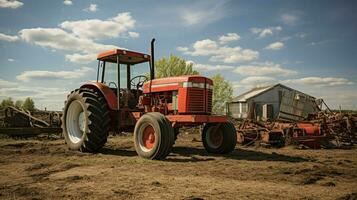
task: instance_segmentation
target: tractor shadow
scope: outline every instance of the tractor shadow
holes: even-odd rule
[[[116,149],[105,147],[101,149],[98,153],[100,153],[106,155],[123,156],[129,157],[138,156],[135,150],[127,149]]]
[[[274,153],[266,153],[258,151],[242,149],[235,149],[232,153],[228,154],[215,154],[207,153],[204,149],[192,147],[173,147],[172,153],[163,161],[174,162],[196,162],[213,161],[217,158],[223,157],[227,159],[237,160],[254,161],[279,161],[295,163],[302,162],[309,162],[313,161],[313,160],[295,156],[291,156],[282,154]],[[138,156],[135,150],[127,148],[112,148],[104,147],[98,152],[105,155],[123,156],[130,157]]]
[[[179,155],[179,157],[170,155],[166,160],[173,162],[187,162],[208,161],[216,159],[211,157],[223,157],[229,159],[235,160],[256,161],[279,161],[295,163],[302,162],[310,162],[313,160],[300,157],[287,155],[275,153],[266,153],[258,151],[249,150],[243,149],[235,149],[232,153],[228,154],[215,154],[207,153],[204,149],[188,147],[174,147],[172,153]],[[202,156],[208,158],[199,158],[194,156]],[[180,158],[182,157],[190,157],[188,158]]]

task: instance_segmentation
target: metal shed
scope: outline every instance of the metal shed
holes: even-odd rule
[[[319,108],[316,103],[316,98],[281,84],[276,84],[276,85],[254,88],[236,97],[228,104],[227,109],[229,114],[234,118],[250,118],[260,120],[275,119],[291,121],[295,121],[300,120],[306,118],[309,113],[313,113],[319,110]]]

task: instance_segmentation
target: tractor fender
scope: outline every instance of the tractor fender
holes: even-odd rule
[[[93,89],[100,92],[104,97],[107,103],[109,108],[112,110],[118,110],[117,102],[117,98],[114,92],[106,85],[102,83],[98,82],[88,82],[84,84],[79,88],[86,88]]]

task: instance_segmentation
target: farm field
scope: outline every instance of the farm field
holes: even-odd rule
[[[254,148],[256,147],[242,148],[238,147],[231,155],[219,155],[207,154],[204,150],[200,141],[200,136],[195,134],[179,135],[172,153],[163,161],[154,161],[142,159],[137,156],[133,146],[132,136],[110,136],[107,143],[100,153],[92,154],[68,151],[62,139],[41,138],[21,139],[0,138],[0,199],[54,199],[58,198],[73,199],[218,199],[357,199],[357,149],[311,150],[298,150],[291,146],[278,149]]]

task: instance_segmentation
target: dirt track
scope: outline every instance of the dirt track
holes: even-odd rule
[[[0,199],[52,199],[56,198],[73,199],[226,199],[357,199],[357,149],[345,150],[296,150],[291,147],[286,147],[281,149],[247,148],[239,148],[230,155],[224,156],[210,155],[204,151],[200,142],[192,142],[193,137],[199,140],[199,135],[185,135],[179,137],[173,151],[165,161],[155,161],[145,160],[137,157],[133,147],[132,138],[127,136],[110,137],[104,149],[99,154],[89,154],[67,151],[62,140],[30,139],[26,140],[0,139]]]

